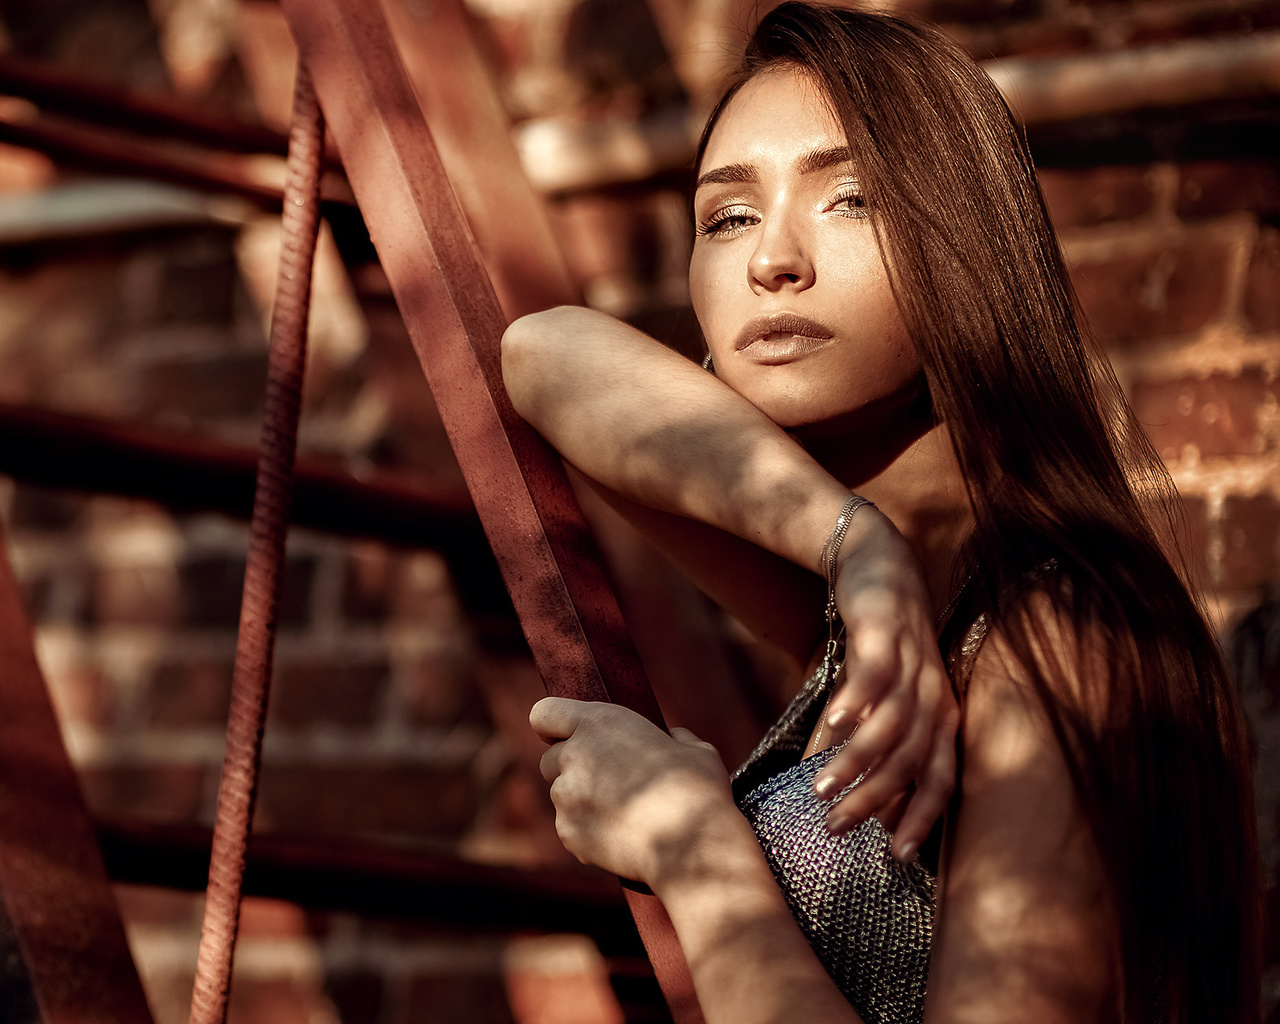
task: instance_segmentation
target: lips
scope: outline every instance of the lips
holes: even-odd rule
[[[735,340],[735,350],[764,362],[786,362],[821,347],[834,337],[834,331],[823,323],[795,313],[783,312],[754,317],[746,323]]]

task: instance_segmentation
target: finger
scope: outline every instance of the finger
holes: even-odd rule
[[[536,702],[531,709],[529,716],[530,725],[539,736],[549,742],[565,739],[572,735],[580,723],[589,706],[587,702],[557,697],[545,697]]]
[[[878,820],[887,832],[895,834],[905,810],[913,794],[909,790],[898,793],[871,815]]]
[[[951,720],[944,723],[935,736],[934,747],[928,764],[911,799],[907,802],[895,832],[893,850],[895,857],[904,862],[912,861],[937,821],[945,811],[955,788],[957,762],[955,742],[956,716],[949,716]]]
[[[858,825],[907,789],[912,782],[929,752],[932,730],[925,724],[911,732],[904,742],[880,762],[846,795],[839,800],[828,815],[828,828],[834,833],[844,832]]]
[[[839,753],[820,774],[815,783],[815,790],[821,797],[831,797],[854,781],[860,774],[895,747],[912,726],[916,707],[915,690],[907,688],[895,691],[881,702]]]
[[[842,743],[853,731],[858,720],[868,718],[871,710],[886,694],[913,682],[919,667],[919,658],[903,651],[901,645],[879,630],[875,630],[855,648],[851,647],[845,661],[845,680],[833,699],[827,720],[835,744]]]
[[[555,743],[542,754],[539,763],[539,771],[546,782],[552,783],[561,775],[561,759],[563,751],[563,743]]]
[[[670,728],[670,736],[674,739],[683,744],[691,746],[711,746],[707,742],[703,740],[690,730],[679,726]]]

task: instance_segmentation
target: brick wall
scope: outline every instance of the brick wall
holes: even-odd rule
[[[444,845],[479,858],[524,863],[562,863],[534,765],[538,743],[517,725],[540,686],[501,612],[479,611],[441,555],[298,530],[292,538],[257,827]],[[1042,179],[1091,323],[1182,494],[1189,526],[1189,555],[1224,637],[1244,621],[1254,652],[1269,650],[1264,612],[1280,590],[1280,186],[1275,162],[1247,154],[1164,154],[1157,160],[1109,159],[1044,167]],[[0,491],[11,551],[37,631],[38,650],[95,814],[208,824],[212,815],[246,537],[244,525],[215,515],[173,514],[140,501],[64,494],[8,483]],[[0,400],[255,443],[276,232],[268,218],[204,213],[176,226],[139,225],[51,242],[0,245]],[[604,1022],[620,1019],[599,952],[582,938],[475,936],[250,901],[231,1020],[397,1024],[422,1021]],[[274,4],[61,0],[1,14],[12,47],[108,81],[278,125],[286,115],[288,44]],[[658,21],[639,0],[469,0],[477,31],[514,117],[604,124],[699,106],[695,77],[668,59]],[[332,245],[322,255],[301,448],[357,468],[408,471],[454,493],[462,486],[399,319],[372,277],[348,278]],[[647,183],[553,196],[550,214],[589,300],[690,343],[679,173]],[[1204,0],[1162,3],[936,0],[908,6],[943,23],[980,56],[1100,51],[1159,40],[1228,36],[1280,23],[1274,4]],[[197,896],[122,886],[122,907],[158,1022],[184,1020],[199,919]],[[1280,765],[1267,759],[1280,678],[1254,671],[1248,692],[1262,749],[1260,817],[1272,881],[1280,859]],[[20,151],[0,149],[0,199],[96,182]]]

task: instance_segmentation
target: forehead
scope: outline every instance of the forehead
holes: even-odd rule
[[[832,112],[827,98],[810,76],[798,69],[784,66],[759,73],[747,82],[727,104],[712,132],[699,171],[705,171],[725,164],[785,161],[788,157],[797,158],[803,153],[845,145],[844,132]]]

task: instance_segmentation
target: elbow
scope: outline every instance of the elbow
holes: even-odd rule
[[[501,365],[504,385],[517,412],[525,419],[532,420],[536,412],[540,391],[556,362],[556,343],[563,333],[555,326],[563,314],[560,308],[519,317],[508,326],[501,340]]]

